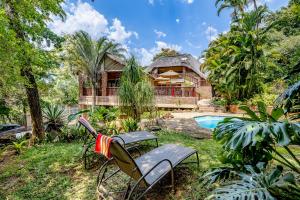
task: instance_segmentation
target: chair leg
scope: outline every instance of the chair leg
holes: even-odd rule
[[[175,170],[171,169],[171,179],[172,189],[172,193],[175,193],[175,186],[174,175],[174,171]]]
[[[158,147],[158,139],[156,137],[155,141],[156,139],[156,147]]]
[[[197,159],[197,163],[198,171],[200,169],[199,158],[198,152],[196,152]]]

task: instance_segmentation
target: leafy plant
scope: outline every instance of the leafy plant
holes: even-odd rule
[[[300,199],[300,188],[297,186],[294,175],[290,173],[283,175],[282,176],[283,170],[282,166],[278,166],[270,172],[265,172],[263,168],[255,170],[252,166],[245,166],[247,173],[241,172],[231,171],[226,174],[232,174],[231,176],[235,178],[223,184],[218,188],[214,190],[210,196],[206,198],[207,200],[212,199],[228,200],[229,199],[246,200],[250,199],[265,200],[274,200],[281,196],[285,199]],[[280,190],[283,193],[279,193]]]
[[[144,70],[138,64],[135,58],[133,57],[128,61],[126,66],[123,71],[121,79],[120,87],[118,93],[120,104],[121,111],[140,122],[141,116],[144,112],[152,110],[154,103],[153,104],[154,99],[154,95],[153,88],[150,83]]]
[[[132,118],[127,118],[129,119],[126,119],[122,121],[122,128],[123,128],[125,132],[129,132],[136,131],[138,128],[138,122]]]
[[[45,121],[46,128],[46,132],[59,132],[61,127],[63,127],[65,120],[64,112],[64,108],[60,107],[61,106],[48,104],[43,108],[43,114]]]
[[[21,154],[21,152],[22,152],[24,148],[27,143],[27,141],[25,140],[21,140],[23,141],[19,141],[13,142],[13,146],[14,148],[17,152],[17,154]]]
[[[298,173],[299,173],[300,162],[291,151],[288,146],[295,139],[299,138],[300,130],[300,124],[295,122],[290,122],[286,120],[282,121],[278,120],[285,114],[281,108],[276,108],[272,110],[271,114],[267,113],[266,105],[264,103],[260,102],[257,107],[258,107],[259,115],[254,112],[247,106],[240,106],[240,109],[244,110],[249,117],[247,118],[226,118],[223,122],[219,123],[217,127],[214,131],[214,139],[221,142],[225,151],[228,152],[228,157],[237,154],[241,160],[243,164],[246,164],[254,166],[260,162],[267,162],[272,159],[276,159],[281,163]],[[289,161],[276,150],[275,144],[282,146],[295,161],[299,166],[296,166]],[[273,156],[272,153],[275,153],[279,158]]]
[[[292,118],[292,119],[296,119],[300,118],[299,114],[300,108],[300,81],[298,81],[298,82],[292,85],[282,94],[276,99],[276,103],[278,107],[282,107],[283,108],[285,113],[290,113]]]

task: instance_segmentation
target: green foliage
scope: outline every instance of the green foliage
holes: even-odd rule
[[[265,55],[264,46],[267,42],[267,33],[272,25],[272,24],[258,28],[267,15],[268,11],[266,7],[260,6],[258,9],[240,14],[240,18],[235,19],[231,25],[231,30],[227,33],[221,36],[210,44],[209,48],[205,54],[205,62],[203,65],[204,69],[209,70],[209,79],[214,87],[214,88],[219,95],[226,99],[227,104],[231,104],[232,101],[237,100],[243,101],[244,99],[248,99],[255,95],[263,92],[263,84],[265,67],[269,65]]]
[[[220,187],[214,190],[210,196],[205,199],[219,199],[223,200],[232,199],[242,199],[240,200],[249,199],[270,200],[274,200],[281,196],[283,200],[284,199],[296,199],[300,198],[300,189],[297,185],[295,181],[295,177],[290,172],[282,177],[283,169],[281,166],[278,166],[270,172],[266,172],[262,169],[256,170],[251,166],[246,166],[247,173],[233,171],[231,176],[238,177],[231,180],[227,182]]]
[[[154,54],[153,61],[154,61],[159,58],[162,57],[175,56],[180,55],[178,54],[180,53],[175,50],[168,48],[162,48],[159,53],[158,52],[155,56]]]
[[[290,113],[292,119],[299,119],[300,117],[298,111],[299,113],[300,107],[300,81],[298,81],[298,82],[293,85],[292,85],[282,94],[276,99],[276,105],[283,108],[285,113]]]
[[[122,127],[125,132],[131,132],[135,131],[139,128],[138,123],[137,121],[132,118],[129,118],[122,121]]]
[[[152,110],[154,106],[154,93],[153,88],[141,66],[140,67],[134,57],[129,59],[129,60],[122,74],[120,86],[118,93],[121,106],[120,107],[122,112],[123,112],[134,119],[140,122],[141,116],[144,112]]]
[[[13,146],[15,150],[16,150],[18,154],[21,154],[23,150],[24,149],[26,144],[27,144],[27,141],[26,140],[23,140],[19,141],[13,142]]]
[[[100,107],[96,107],[94,111],[91,111],[89,115],[90,117],[91,122],[96,123],[102,121],[100,122],[104,122],[104,123],[113,121],[117,119],[120,113],[118,108],[116,107],[112,107],[106,108],[102,106],[98,106]]]
[[[64,108],[61,107],[57,105],[46,104],[42,111],[43,111],[43,115],[45,120],[46,130],[48,132],[53,132],[51,131],[59,132],[61,127],[63,127],[64,123],[65,123]]]
[[[259,113],[258,115],[247,106],[241,106],[240,109],[244,110],[249,117],[247,118],[241,118],[238,120],[234,118],[228,118],[221,122],[214,131],[214,139],[221,142],[225,151],[228,152],[227,157],[234,157],[234,160],[241,160],[240,164],[249,164],[253,166],[260,162],[267,162],[275,157],[271,154],[273,153],[279,154],[274,147],[275,144],[285,147],[289,151],[287,146],[293,141],[296,141],[300,133],[300,125],[295,122],[290,122],[286,120],[282,121],[278,120],[284,115],[284,111],[280,108],[276,108],[272,110],[271,114],[267,113],[266,105],[261,102],[257,105]],[[284,159],[284,163],[293,170],[298,171],[297,167],[296,167],[290,163],[288,163]],[[298,162],[297,158],[294,159]]]

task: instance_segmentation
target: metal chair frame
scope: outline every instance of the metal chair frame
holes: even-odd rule
[[[160,161],[157,163],[143,175],[139,178],[132,188],[131,190],[131,186],[132,178],[130,175],[130,179],[127,185],[127,188],[123,199],[126,200],[131,200],[135,192],[135,191],[143,180],[146,184],[145,177],[151,172],[162,163],[167,162],[170,166],[170,171],[168,171],[162,174],[151,184],[147,184],[145,189],[142,194],[138,196],[135,200],[139,200],[140,199],[155,185],[170,172],[171,172],[171,182],[172,192],[176,191],[175,190],[174,172],[174,168],[179,165],[194,163],[196,163],[199,170],[199,156],[197,151],[194,152],[188,155],[183,159],[174,167],[172,163],[169,159],[164,159]],[[97,189],[98,193],[100,193],[99,188],[99,186],[106,182],[107,180],[111,178],[119,172],[122,170],[118,169],[111,174],[107,177],[105,177],[106,172],[107,174],[107,169],[108,165],[112,162],[114,162],[114,161],[113,157],[111,159],[105,162],[101,167],[98,174],[97,181]],[[185,160],[190,157],[195,154],[196,154],[197,161],[193,162],[189,162],[181,163]],[[131,173],[133,174],[136,170],[140,170],[137,167],[133,169]],[[131,158],[134,160],[132,157]],[[117,191],[120,192],[122,191]]]
[[[84,136],[83,141],[84,139],[83,150],[84,148],[82,156],[84,163],[84,165],[85,169],[90,169],[88,166],[87,155],[89,148],[93,146],[97,137],[94,133],[88,130],[88,128],[83,125],[84,124],[79,123],[78,129],[82,126],[84,129]],[[122,142],[122,146],[128,150],[134,149],[137,150],[141,155],[141,153],[135,144],[138,143],[145,141],[151,140],[155,140],[156,146],[157,148],[158,146],[158,138],[152,139],[147,139],[141,140],[135,143],[132,143],[126,144],[123,138],[118,135],[115,135],[111,137],[113,138],[117,138],[121,140]],[[89,136],[92,136],[94,140],[89,142]],[[99,159],[105,156],[98,156]]]

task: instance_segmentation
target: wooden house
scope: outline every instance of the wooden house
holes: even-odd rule
[[[200,63],[192,56],[188,54],[181,54],[176,56],[162,57],[156,59],[150,66],[145,69],[148,73],[153,85],[155,93],[155,101],[157,107],[170,108],[196,108],[198,99],[208,99],[212,97],[211,86],[206,79],[206,75],[200,71]],[[97,90],[96,105],[113,106],[118,104],[117,92],[119,85],[122,72],[125,65],[124,61],[119,59],[109,54],[106,58],[101,71],[99,71],[99,76],[101,76]],[[82,108],[92,104],[92,93],[90,85],[86,83],[88,79],[82,75],[79,75],[79,82],[80,94],[79,103]]]

